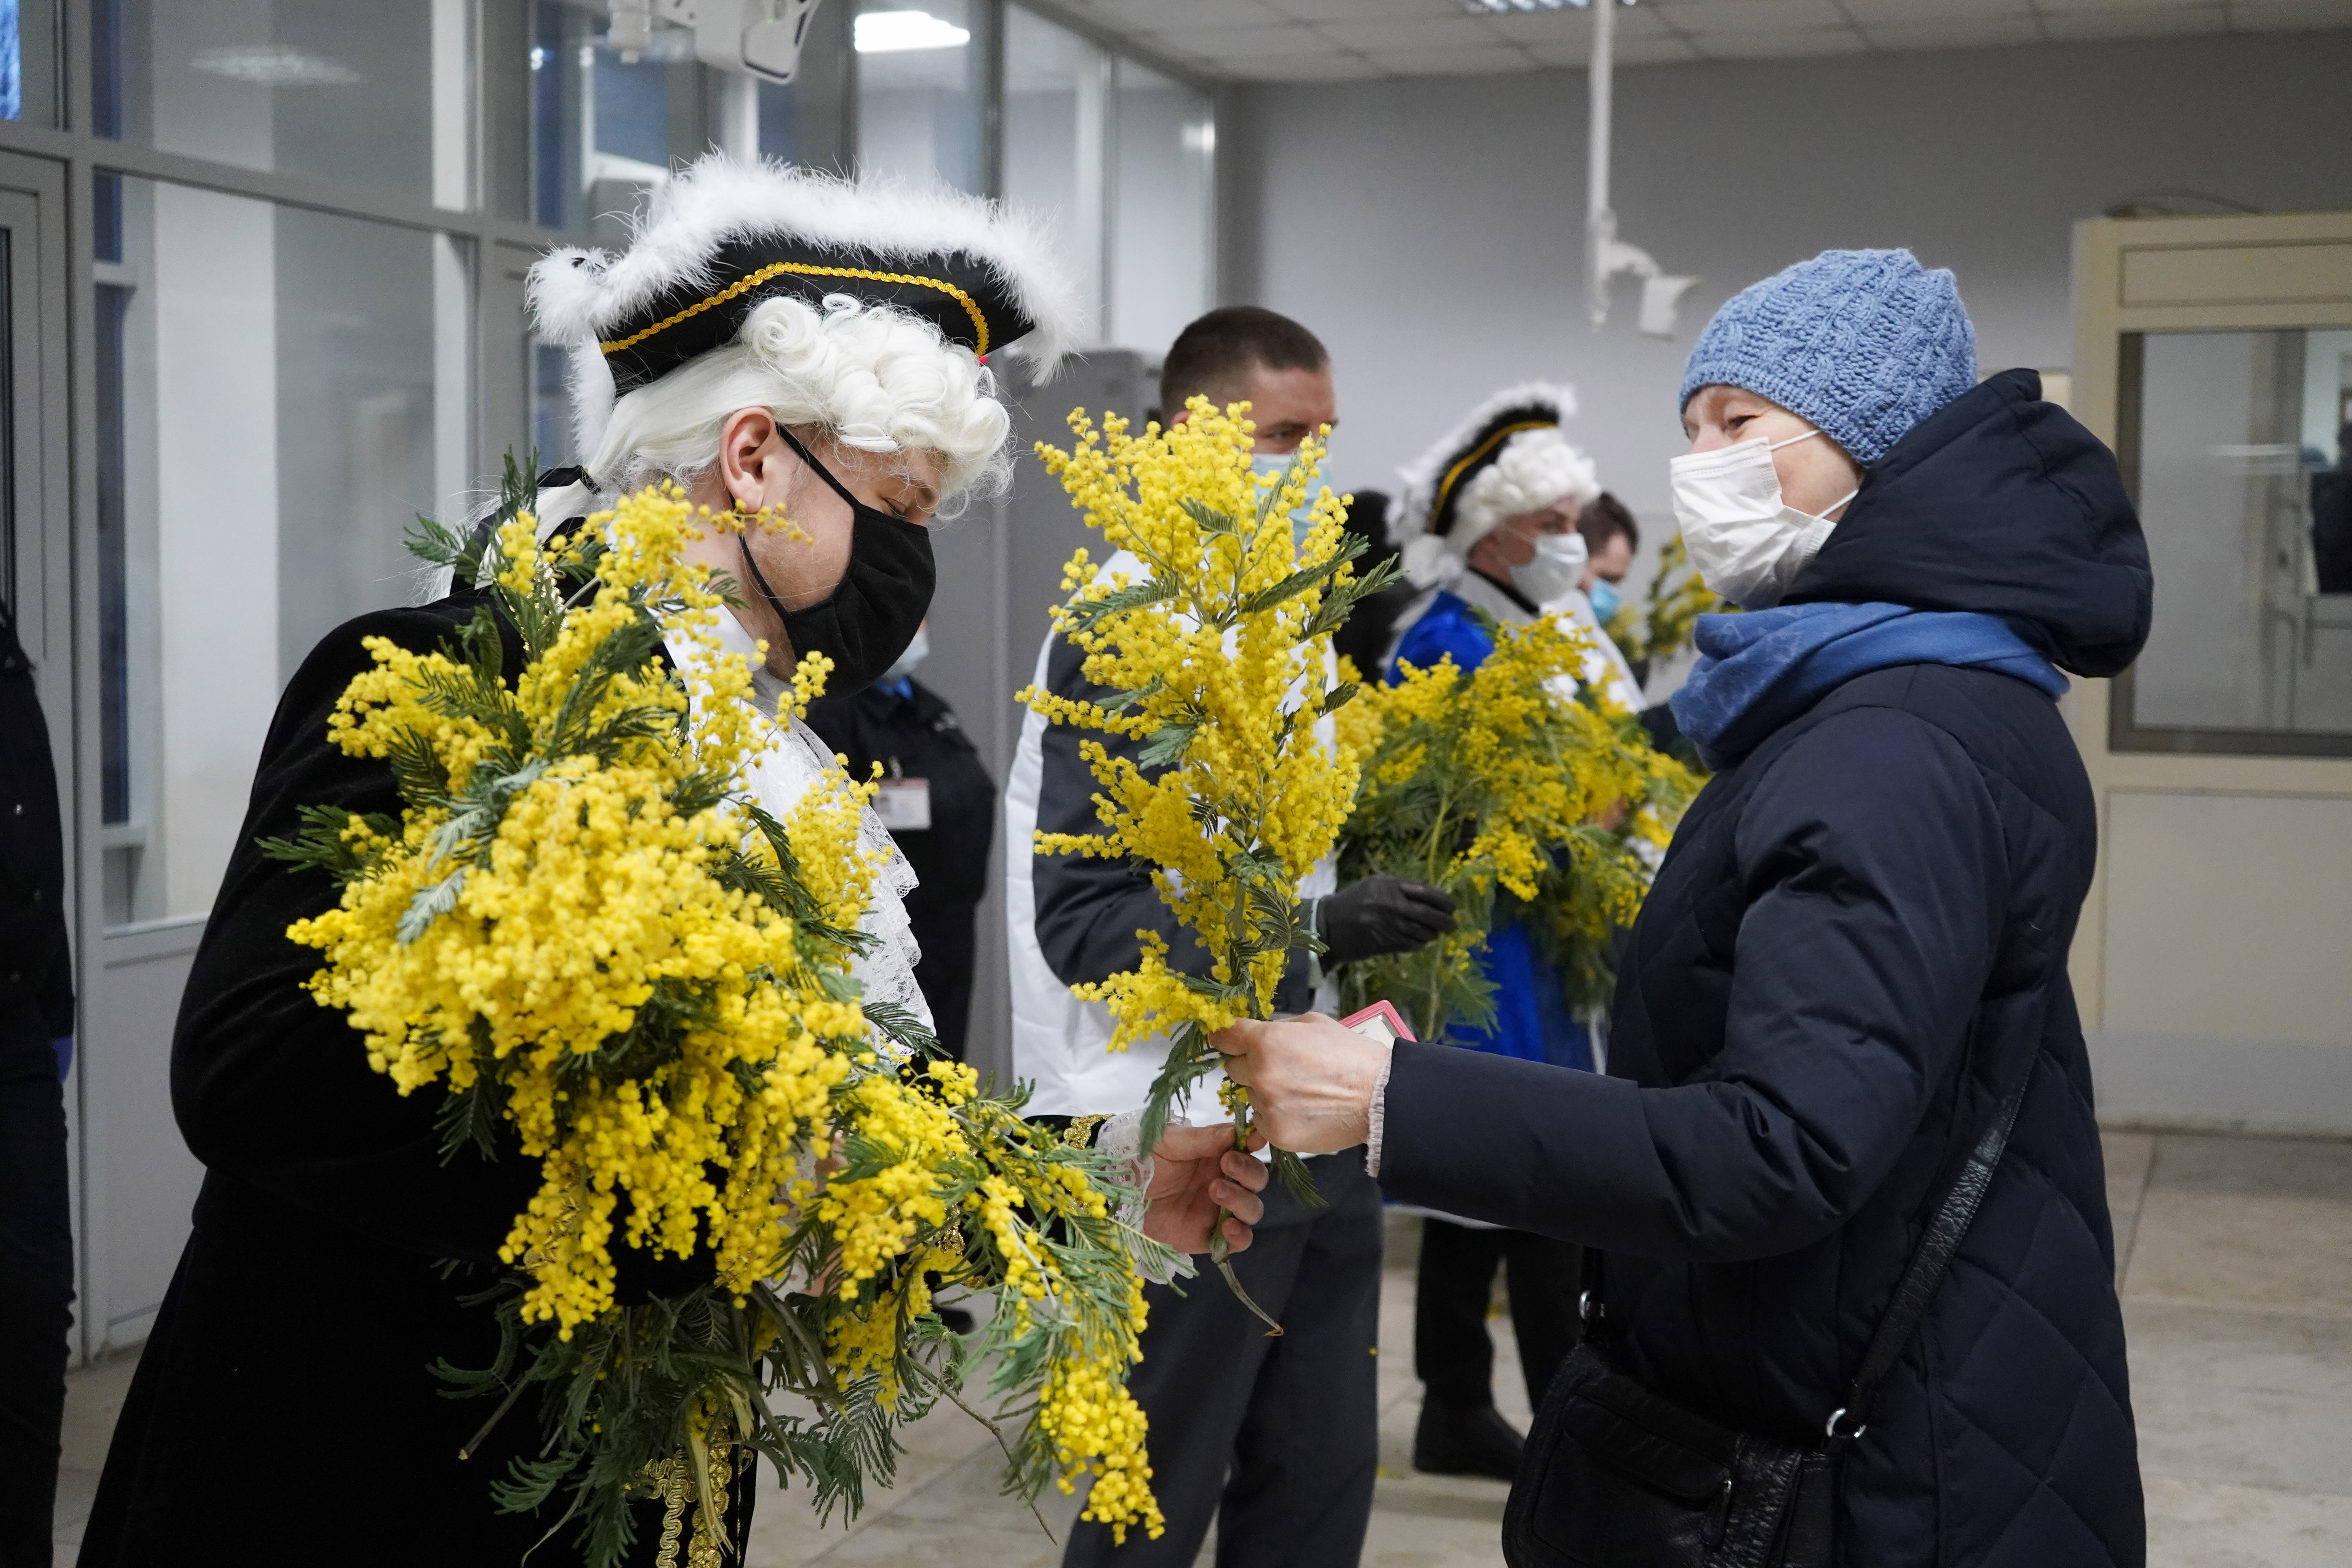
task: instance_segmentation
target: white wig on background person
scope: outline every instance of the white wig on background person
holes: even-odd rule
[[[1402,494],[1393,536],[1402,542],[1406,576],[1418,586],[1428,588],[1456,579],[1476,542],[1511,518],[1567,503],[1580,510],[1602,491],[1593,461],[1564,437],[1559,425],[1576,410],[1573,390],[1551,384],[1527,383],[1506,389],[1485,400],[1412,464],[1400,469]]]

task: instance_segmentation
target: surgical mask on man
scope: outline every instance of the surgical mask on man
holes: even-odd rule
[[[1622,604],[1616,586],[1605,579],[1597,578],[1588,591],[1588,596],[1592,612],[1597,620],[1604,625],[1614,618]]]
[[[929,654],[927,626],[919,626],[907,649],[885,671],[880,679],[881,683],[887,683],[909,677]]]
[[[1314,502],[1322,487],[1318,484],[1310,484],[1303,500],[1290,512],[1295,549],[1302,549],[1314,521],[1312,511]],[[1253,453],[1252,465],[1254,473],[1274,477],[1277,483],[1297,459],[1293,454]],[[1261,486],[1261,500],[1265,490]]]
[[[1748,610],[1777,605],[1835,527],[1832,518],[1859,490],[1851,491],[1817,516],[1786,505],[1771,452],[1823,433],[1813,430],[1775,444],[1759,438],[1671,459],[1670,479],[1676,514],[1691,561],[1707,588]]]

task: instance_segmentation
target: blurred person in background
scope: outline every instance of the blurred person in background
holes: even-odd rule
[[[1420,594],[1385,672],[1392,683],[1402,664],[1427,669],[1447,658],[1465,673],[1481,666],[1495,648],[1484,618],[1512,627],[1568,610],[1591,570],[1581,517],[1601,495],[1593,462],[1563,437],[1559,423],[1575,406],[1569,389],[1533,383],[1497,393],[1402,472],[1403,557]],[[1580,1249],[1546,1236],[1431,1211],[1424,1216],[1418,1263],[1414,1336],[1415,1373],[1425,1387],[1412,1449],[1413,1467],[1427,1473],[1482,1475],[1507,1480],[1516,1475],[1523,1439],[1495,1406],[1488,1306],[1496,1271],[1505,1272],[1520,1364],[1531,1407],[1575,1342]],[[1445,1039],[1466,1048],[1591,1071],[1596,1063],[1592,1037],[1569,1007],[1561,977],[1526,927],[1501,916],[1479,954],[1480,967],[1495,988],[1496,1024],[1484,1032],[1452,1024]],[[1614,667],[1595,657],[1587,676],[1613,679]]]
[[[1586,567],[1580,585],[1597,622],[1604,630],[1621,608],[1620,588],[1631,569],[1639,548],[1639,527],[1630,510],[1613,494],[1604,491],[1581,510],[1577,525],[1589,551]]]
[[[73,1260],[63,1086],[72,1057],[75,1004],[64,900],[64,848],[57,780],[31,662],[18,640],[11,607],[0,602],[0,1568],[46,1568],[52,1559],[51,1534],[71,1318]]]
[[[851,777],[864,782],[881,767],[881,785],[873,807],[919,879],[902,900],[920,955],[913,973],[933,1016],[935,1034],[947,1055],[965,1060],[976,950],[976,917],[984,892],[997,805],[997,790],[953,710],[942,697],[913,678],[929,650],[927,622],[903,654],[870,686],[861,691],[811,702],[806,721],[845,763]]]

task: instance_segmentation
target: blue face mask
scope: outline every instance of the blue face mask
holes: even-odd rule
[[[919,625],[912,640],[903,653],[886,670],[880,678],[881,683],[889,683],[911,675],[928,655],[929,649],[927,625]]]
[[[1620,596],[1614,584],[1605,579],[1596,578],[1588,594],[1592,611],[1597,620],[1604,624],[1615,617],[1621,604]]]
[[[1313,523],[1312,510],[1313,501],[1321,486],[1311,485],[1306,499],[1290,512],[1295,547],[1301,549]],[[1286,473],[1295,459],[1293,455],[1257,453],[1253,455],[1252,466],[1255,473],[1274,477],[1277,481]]]

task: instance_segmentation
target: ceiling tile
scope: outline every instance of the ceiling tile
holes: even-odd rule
[[[1593,29],[1590,9],[1565,9],[1555,11],[1513,14],[1487,18],[1487,26],[1502,36],[1522,43],[1557,43],[1572,40],[1581,47]],[[1668,36],[1665,22],[1654,5],[1619,8],[1615,34],[1620,47],[1630,38]]]
[[[1788,27],[1825,27],[1842,25],[1845,19],[1832,0],[1659,0],[1656,8],[1669,30],[1685,33],[1706,31],[1760,31]]]
[[[2224,0],[2037,0],[2037,10],[2050,16],[2096,13],[2129,13],[2155,17],[2157,26],[2162,26],[2164,17],[2188,11],[2221,9]]]
[[[1538,69],[1538,63],[1528,53],[1513,46],[1492,45],[1482,47],[1413,50],[1406,53],[1377,53],[1370,58],[1391,73],[1400,76],[1495,74]]]
[[[1698,54],[1686,40],[1671,37],[1619,40],[1612,50],[1612,63],[1622,66],[1679,63],[1698,59]],[[1589,47],[1583,39],[1569,43],[1534,44],[1526,46],[1528,52],[1547,66],[1580,67],[1589,64]]]
[[[1938,22],[1964,23],[1984,18],[2031,16],[2034,9],[2032,0],[1842,0],[1843,9],[1853,21],[1866,27],[1881,24],[1925,25]]]
[[[1211,62],[1220,73],[1238,79],[1298,82],[1356,81],[1386,78],[1391,73],[1363,57],[1347,54],[1309,56],[1235,57]]]
[[[1780,58],[1842,55],[1864,52],[1867,47],[1862,36],[1854,28],[1840,26],[1733,32],[1715,31],[1691,34],[1691,41],[1703,57],[1712,58]]]
[[[1351,21],[1379,19],[1460,16],[1464,14],[1460,0],[1262,0],[1266,5],[1288,16],[1307,21]],[[1168,0],[1160,0],[1160,9],[1170,9]]]
[[[1192,54],[1206,58],[1328,54],[1340,51],[1304,25],[1287,24],[1276,26],[1252,28],[1202,28],[1155,34],[1155,41],[1171,42]]]
[[[1166,0],[1086,0],[1082,13],[1122,32],[1190,31],[1211,26],[1278,25],[1289,19],[1261,0],[1185,0],[1172,5]]]
[[[1458,12],[1454,16],[1321,23],[1314,30],[1343,47],[1370,52],[1405,53],[1431,49],[1472,49],[1496,47],[1497,39],[1482,20]]]
[[[2352,26],[2352,0],[2332,0],[2315,5],[2309,0],[2291,0],[2287,3],[2249,3],[2239,0],[2229,7],[2231,31],[2244,32],[2315,30]]]
[[[1885,50],[1923,50],[2015,46],[2041,41],[2041,32],[2032,16],[1987,16],[1940,21],[1926,21],[1864,25],[1862,30],[1872,47]]]
[[[2223,32],[2227,16],[2219,5],[2211,5],[2192,10],[2094,11],[2045,12],[2042,25],[2046,37],[2058,41],[2100,40]]]

